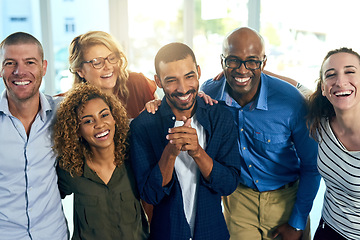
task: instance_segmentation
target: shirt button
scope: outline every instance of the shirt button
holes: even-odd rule
[[[241,133],[243,130],[245,129],[241,129]]]
[[[266,141],[269,143],[272,141],[269,139]]]
[[[251,166],[253,165],[249,165],[249,168],[253,167]]]
[[[175,120],[175,117],[173,115],[172,120]]]
[[[243,150],[246,150],[246,147],[243,147]]]
[[[256,180],[255,182],[258,183],[260,181]]]

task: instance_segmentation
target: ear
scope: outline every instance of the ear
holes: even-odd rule
[[[225,69],[224,62],[224,58],[223,60],[222,53],[220,56],[221,64],[223,71]]]
[[[198,79],[200,79],[201,75],[201,69],[199,65],[197,65]]]
[[[326,97],[324,96],[326,96],[325,93],[325,88],[322,82],[320,83],[321,85],[321,90],[322,96]]]
[[[266,65],[267,59],[266,55],[264,55],[264,59],[262,64],[261,71],[263,71],[263,70]]]
[[[42,65],[43,69],[43,76],[45,76],[47,69],[47,64],[48,64],[47,60],[43,60],[43,67]]]
[[[84,78],[84,75],[86,74],[84,74],[82,69],[78,70],[75,72],[82,78]]]
[[[161,81],[158,76],[159,75],[155,74],[154,77],[156,83],[159,88],[163,88],[161,82]]]

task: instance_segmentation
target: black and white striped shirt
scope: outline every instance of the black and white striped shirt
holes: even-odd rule
[[[322,217],[327,224],[342,235],[347,239],[360,239],[360,151],[348,151],[335,136],[330,127],[329,121],[322,120],[321,129],[322,138],[319,144],[318,161],[318,169],[326,184],[326,188],[322,213]]]

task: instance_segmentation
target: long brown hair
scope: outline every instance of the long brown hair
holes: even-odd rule
[[[323,66],[326,60],[331,56],[337,53],[347,53],[355,55],[360,61],[360,55],[356,52],[350,48],[343,47],[341,48],[329,51],[325,57],[322,63],[319,74],[319,78],[317,80],[317,84],[316,91],[310,96],[309,101],[309,112],[307,118],[307,123],[311,136],[316,140],[318,140],[318,134],[321,134],[320,128],[320,124],[322,119],[330,120],[336,115],[333,106],[330,102],[326,97],[322,95],[322,91],[323,75]]]

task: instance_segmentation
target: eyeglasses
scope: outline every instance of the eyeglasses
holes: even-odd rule
[[[107,60],[109,63],[114,64],[118,63],[119,59],[119,58],[115,53],[111,53],[105,58],[101,57],[95,58],[91,60],[87,61],[83,61],[82,63],[91,63],[94,68],[98,69],[102,68],[105,64],[105,60]]]
[[[266,57],[262,61],[260,60],[251,60],[243,61],[236,57],[230,56],[231,57],[226,57],[222,54],[221,53],[221,58],[222,58],[224,62],[226,67],[234,69],[236,69],[240,68],[243,63],[245,67],[245,68],[249,70],[256,70],[260,68],[262,63],[265,61]]]

